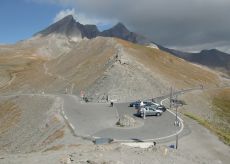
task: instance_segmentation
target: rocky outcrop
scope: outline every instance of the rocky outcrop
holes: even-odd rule
[[[41,37],[47,36],[53,34],[60,34],[66,36],[74,41],[79,40],[85,37],[89,39],[94,38],[99,35],[99,31],[96,26],[97,25],[83,25],[80,23],[75,21],[75,20],[72,15],[70,15],[51,25],[47,28],[35,34],[35,36],[43,36]]]
[[[131,32],[121,23],[116,24],[115,26],[110,29],[104,31],[100,33],[101,36],[108,37],[115,37],[123,39],[131,42],[140,44],[144,44],[148,45],[149,44],[153,44],[153,42],[143,36],[140,35],[133,32]]]
[[[97,27],[96,25],[84,25],[78,22],[76,22],[72,15],[70,15],[65,17],[61,20],[53,24],[47,28],[35,34],[35,36],[45,36],[53,34],[59,34],[64,35],[71,39],[71,40],[76,41],[83,39],[81,38],[86,38],[90,39],[94,38],[98,36],[109,37],[115,37],[129,41],[134,43],[146,45],[152,45],[154,44],[156,46],[150,46],[156,48],[157,46],[150,40],[145,37],[133,32],[131,32],[121,23],[116,24],[115,26],[110,29],[100,32]]]

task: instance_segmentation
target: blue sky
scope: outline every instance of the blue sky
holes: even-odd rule
[[[27,1],[23,0],[1,0],[0,3],[0,23],[1,21],[0,30],[0,43],[13,43],[20,40],[31,37],[32,35],[38,31],[39,31],[51,23],[54,17],[61,8],[60,6],[56,5],[44,4],[40,4]]]
[[[186,51],[199,51],[203,49],[209,49],[216,48],[230,53],[230,19],[229,14],[230,0],[145,0],[62,0],[0,0],[0,44],[8,43],[12,43],[29,38],[35,33],[43,29],[66,14],[73,14],[78,21],[83,24],[96,24],[100,30],[103,30],[110,27],[118,22],[118,21],[124,23],[130,30],[146,36],[156,43],[172,48],[174,48]]]
[[[55,18],[60,11],[63,11],[68,10],[67,6],[59,5],[61,4],[47,3],[40,3],[35,1],[29,0],[1,0],[0,3],[0,44],[9,44],[14,43],[18,41],[26,39],[31,37],[32,35],[41,30],[52,24]],[[110,27],[110,24],[104,24],[98,28],[102,30]]]

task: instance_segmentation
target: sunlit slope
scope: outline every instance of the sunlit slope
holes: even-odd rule
[[[59,78],[67,80],[68,83],[72,85],[73,88],[79,91],[81,89],[85,89],[94,83],[96,79],[102,76],[102,75],[111,64],[117,50],[116,48],[117,44],[112,38],[105,38],[100,37],[90,40],[84,40],[78,43],[68,54],[60,56],[60,57],[46,63],[48,71],[54,75],[58,76]]]
[[[37,55],[28,48],[24,48],[24,53],[19,55],[15,55],[17,51],[6,51],[9,55],[0,54],[0,69],[2,85],[1,89],[2,93],[16,92],[25,93],[40,93],[44,92],[55,93],[73,93],[74,91],[78,92],[92,84],[95,80],[101,76],[108,66],[114,55],[116,50],[116,42],[111,38],[103,38],[99,37],[91,40],[84,40],[75,44],[69,53],[62,54],[62,55],[54,59],[46,58],[46,55]],[[55,54],[51,54],[51,56],[55,56]],[[30,51],[30,55],[26,55],[29,53]]]
[[[81,90],[85,91],[86,95],[96,100],[102,100],[104,95],[108,95],[112,98],[120,100],[130,100],[144,97],[149,98],[168,93],[171,86],[179,88],[196,87],[201,85],[205,86],[218,86],[220,83],[219,78],[215,73],[203,68],[190,63],[164,52],[157,49],[149,48],[118,39],[110,38],[99,37],[92,39],[83,39],[81,42],[71,43],[71,49],[60,55],[51,54],[46,57],[46,55],[36,55],[37,50],[36,47],[30,48],[24,45],[25,43],[12,46],[8,50],[1,48],[0,55],[0,72],[1,82],[0,89],[2,93],[72,93],[78,95]],[[49,56],[56,56],[56,58],[49,58]],[[59,49],[63,49],[60,45]]]
[[[136,60],[142,64],[147,68],[152,71],[153,74],[160,74],[166,79],[170,82],[171,85],[174,85],[178,87],[187,87],[203,85],[206,86],[218,86],[220,82],[217,74],[209,70],[200,67],[190,63],[182,59],[176,57],[170,54],[157,49],[147,48],[143,46],[135,44],[130,43],[119,39],[117,39],[119,43],[123,45],[128,54],[135,58]]]

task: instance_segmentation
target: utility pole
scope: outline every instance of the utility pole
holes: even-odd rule
[[[178,149],[178,134],[176,134],[176,149]]]
[[[178,105],[179,105],[177,100],[177,96],[179,95],[175,94],[175,98],[173,101],[173,90],[171,86],[170,91],[170,109],[175,108],[176,108],[176,112],[175,116],[176,118],[174,119],[176,119],[174,123],[175,126],[180,126],[180,124],[178,120]],[[179,139],[178,134],[177,132],[176,137],[176,143],[175,148],[178,149],[178,137]]]
[[[170,89],[170,111],[172,107],[172,97],[173,95],[172,90],[172,86]]]
[[[176,117],[175,124],[177,126],[179,126],[178,115],[178,104],[179,106],[177,99],[177,94],[175,100],[176,104],[175,102],[176,113]]]

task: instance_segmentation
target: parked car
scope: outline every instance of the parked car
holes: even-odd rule
[[[163,105],[161,105],[157,107],[157,109],[162,111],[163,112],[167,111],[166,110],[166,107]]]
[[[132,102],[131,102],[129,106],[132,107],[140,106],[138,105],[142,102],[139,100],[138,101]]]
[[[151,106],[155,108],[164,112],[166,111],[166,107],[163,105],[157,104],[159,103],[151,102],[145,102],[143,103],[147,105],[145,106]]]
[[[166,107],[163,105],[161,105],[157,103],[149,101],[145,101],[143,102],[144,106],[150,106],[154,108],[155,109],[161,110],[161,111],[165,112],[166,111]],[[139,101],[131,102],[129,106],[131,107],[135,107],[135,109],[139,109],[140,107],[141,100],[137,100]]]
[[[153,102],[149,101],[145,101],[144,104],[147,106],[155,105],[156,106],[160,106],[160,104]]]
[[[156,108],[152,106],[146,106],[142,108],[137,111],[137,115],[141,117],[144,117],[144,112],[145,114],[145,116],[153,116],[151,115],[160,116],[162,113],[162,111],[157,109],[158,108]]]

